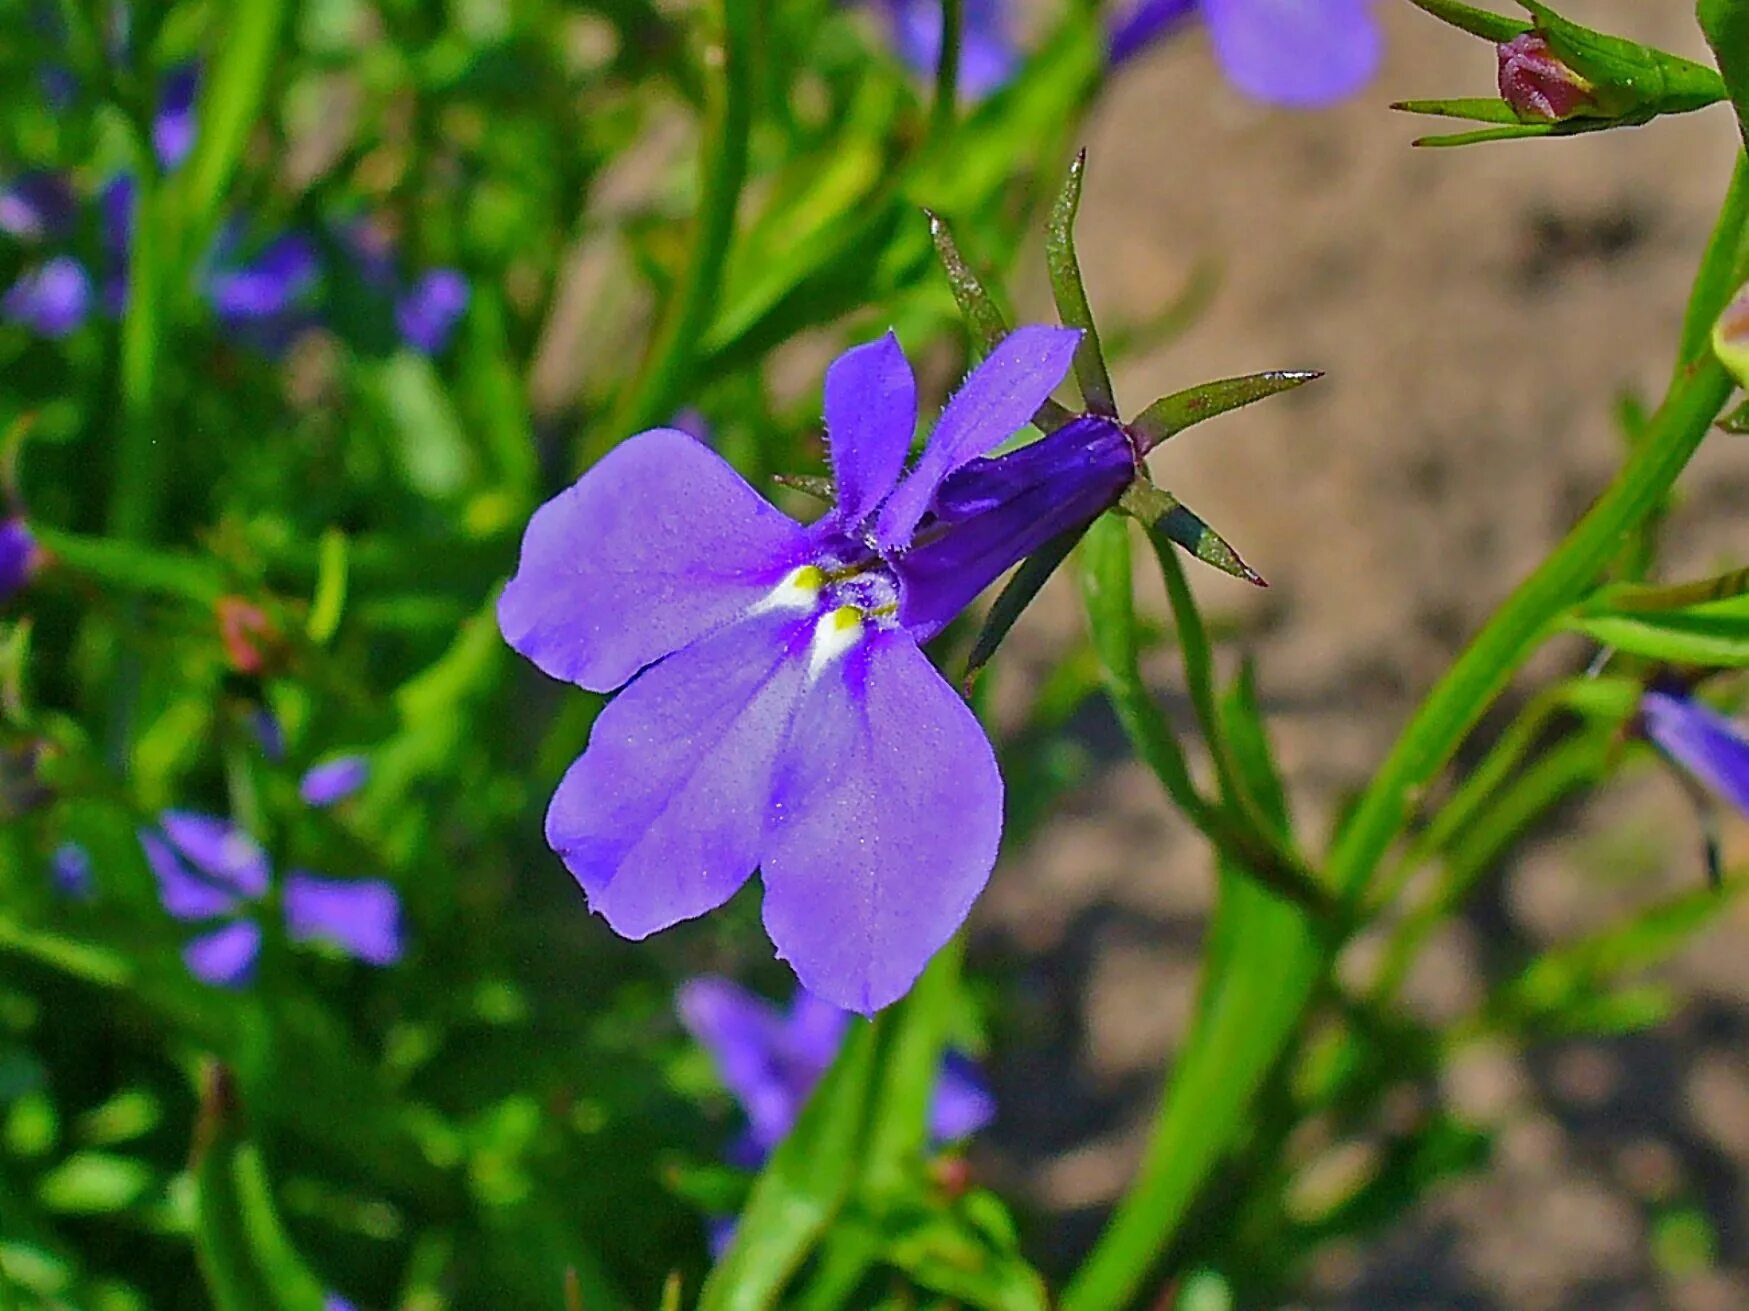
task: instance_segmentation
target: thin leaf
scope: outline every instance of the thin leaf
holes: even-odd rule
[[[1608,589],[1599,596],[1600,608],[1607,610],[1638,612],[1672,610],[1740,597],[1749,592],[1749,569],[1739,569],[1706,579],[1670,585],[1632,584]]]
[[[1080,201],[1087,154],[1083,148],[1072,161],[1065,184],[1052,209],[1046,232],[1046,258],[1053,294],[1063,325],[1081,330],[1082,334],[1075,356],[1075,374],[1088,410],[1115,418],[1118,414],[1114,394],[1076,255],[1073,228]]]
[[[1296,389],[1323,376],[1322,371],[1291,371],[1281,370],[1225,379],[1198,385],[1156,400],[1127,425],[1145,451],[1196,424],[1278,394]]]
[[[1490,123],[1516,125],[1524,121],[1508,103],[1497,97],[1404,101],[1392,103],[1389,107],[1396,111]]]
[[[1008,334],[1009,328],[1003,313],[959,250],[948,224],[935,212],[925,209],[932,240],[947,277],[955,301],[981,351],[987,355]]]
[[[1745,146],[1749,148],[1749,3],[1744,0],[1700,0],[1697,7],[1700,24],[1713,51],[1736,112]]]
[[[1446,23],[1495,43],[1506,42],[1531,29],[1531,24],[1520,19],[1499,15],[1456,0],[1409,0],[1417,7]]]
[[[267,98],[268,83],[276,70],[278,47],[288,8],[285,0],[254,0],[250,3],[224,7],[228,26],[199,98],[199,126],[193,151],[187,163],[185,191],[198,251],[205,251],[205,239],[217,230],[222,206],[251,130]]]

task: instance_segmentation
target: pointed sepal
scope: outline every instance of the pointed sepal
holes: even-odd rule
[[[1155,401],[1126,426],[1135,438],[1139,449],[1145,453],[1174,435],[1196,424],[1277,394],[1295,389],[1322,376],[1320,371],[1279,370],[1214,381],[1180,391]]]
[[[1224,572],[1257,586],[1268,586],[1267,582],[1244,562],[1235,550],[1203,520],[1170,493],[1143,479],[1138,479],[1120,501],[1119,508],[1141,521],[1148,531],[1176,544],[1200,560]]]
[[[778,485],[797,492],[828,505],[835,504],[837,499],[836,487],[833,478],[821,475],[793,474],[774,474],[771,480]]]
[[[1086,406],[1092,412],[1116,418],[1117,412],[1114,393],[1083,282],[1075,247],[1073,228],[1080,201],[1087,154],[1083,148],[1072,161],[1066,181],[1053,206],[1046,230],[1047,269],[1059,315],[1065,326],[1081,329],[1083,334],[1075,356],[1075,372]]]
[[[1520,19],[1501,15],[1455,0],[1409,0],[1417,7],[1446,23],[1474,35],[1498,44],[1506,42],[1531,29],[1531,24]]]

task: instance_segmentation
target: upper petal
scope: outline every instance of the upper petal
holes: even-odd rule
[[[258,898],[266,893],[271,878],[267,854],[242,828],[230,820],[198,813],[172,810],[164,812],[160,818],[161,828],[177,851],[201,874],[223,889],[245,898]]]
[[[290,872],[284,888],[284,908],[288,936],[294,941],[319,941],[334,944],[356,959],[384,967],[398,961],[405,950],[400,901],[394,888],[382,880],[338,880],[318,876],[299,870]]]
[[[1674,761],[1740,811],[1749,814],[1749,741],[1732,722],[1698,701],[1660,691],[1647,691],[1641,702],[1642,723],[1647,736]]]
[[[781,956],[790,962],[805,988],[837,1006],[868,1014],[899,998],[964,919],[995,862],[1002,820],[1002,787],[991,746],[971,712],[902,631],[889,630],[875,635],[827,667],[801,704],[776,782],[770,827],[764,840],[765,924]]]
[[[524,536],[519,566],[500,598],[497,617],[507,642],[548,674],[600,692],[616,688],[642,668],[745,613],[774,588],[807,551],[806,532],[757,495],[724,460],[683,432],[660,428],[637,435],[614,449],[576,483],[536,511]]]
[[[262,943],[261,929],[252,921],[240,919],[190,941],[184,948],[183,955],[190,972],[205,982],[218,987],[237,988],[244,986],[253,978]]]
[[[958,467],[990,450],[1026,425],[1066,374],[1080,336],[1079,330],[1033,325],[1017,328],[974,370],[943,411],[915,468],[882,507],[875,536],[882,549],[902,548],[909,543],[913,531],[930,506],[939,483]]]
[[[314,766],[303,775],[299,785],[300,798],[310,807],[321,808],[336,804],[357,792],[369,779],[369,762],[363,755],[352,754],[331,759]]]
[[[917,396],[914,376],[895,335],[890,332],[882,338],[854,348],[839,356],[827,369],[824,385],[824,413],[838,500],[836,520],[848,530],[868,516],[891,491],[903,467],[916,422]]]
[[[586,890],[591,906],[622,936],[637,939],[721,905],[747,880],[754,866],[771,796],[771,776],[805,676],[807,626],[792,615],[775,612],[758,615],[711,635],[645,671],[599,715],[585,752],[564,776],[547,813],[546,838]]]
[[[1360,89],[1376,73],[1382,53],[1382,39],[1368,0],[1202,0],[1217,57],[1229,79],[1244,92],[1265,102],[1298,107],[1316,107],[1334,102]]]

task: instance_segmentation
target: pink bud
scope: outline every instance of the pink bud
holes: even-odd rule
[[[1597,107],[1592,84],[1562,61],[1552,50],[1547,40],[1540,32],[1528,31],[1497,47],[1499,64],[1498,81],[1501,98],[1526,120],[1561,121]]]

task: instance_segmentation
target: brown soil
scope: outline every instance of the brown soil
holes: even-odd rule
[[[1268,367],[1320,367],[1323,382],[1184,436],[1153,459],[1157,476],[1219,527],[1273,583],[1265,593],[1201,570],[1198,594],[1258,661],[1281,755],[1312,833],[1382,756],[1418,698],[1500,598],[1543,556],[1612,474],[1620,448],[1609,411],[1623,387],[1655,400],[1667,374],[1685,291],[1727,179],[1735,129],[1724,111],[1567,141],[1414,152],[1408,142],[1431,125],[1384,109],[1397,98],[1488,93],[1494,73],[1489,50],[1402,4],[1384,4],[1390,59],[1374,91],[1337,111],[1299,117],[1257,109],[1223,87],[1197,34],[1127,70],[1092,126],[1082,254],[1095,301],[1108,319],[1143,318],[1177,293],[1200,259],[1220,257],[1225,276],[1211,310],[1181,341],[1121,363],[1117,383],[1130,408],[1192,381]],[[1687,999],[1671,1023],[1638,1037],[1474,1053],[1451,1071],[1442,1091],[1465,1113],[1499,1131],[1493,1169],[1446,1190],[1381,1239],[1328,1254],[1312,1272],[1308,1307],[1721,1308],[1749,1305],[1749,1202],[1739,1181],[1749,1154],[1749,965],[1740,913],[1665,972]],[[1018,1019],[1000,1054],[994,1172],[1045,1216],[1040,1241],[1059,1264],[1084,1249],[1135,1165],[1164,1066],[1189,1016],[1210,877],[1208,855],[1103,723],[1088,723],[1096,770],[1026,850],[1000,869],[976,919],[982,959],[1022,966]],[[1435,944],[1410,993],[1430,1017],[1455,1014],[1536,945],[1565,938],[1655,893],[1701,877],[1691,811],[1665,777],[1643,770],[1561,818],[1487,884],[1474,909]],[[1738,508],[1749,485],[1749,447],[1719,436],[1689,474],[1668,538],[1667,573],[1676,578],[1749,556]],[[1572,0],[1570,16],[1703,58],[1689,5],[1672,0]],[[1654,1259],[1656,1217],[1692,1202],[1718,1231],[1716,1262]],[[1079,619],[1062,590],[1017,635],[1015,654],[1044,660],[1075,641]],[[1583,649],[1563,644],[1538,664],[1543,673],[1584,662]],[[1161,695],[1179,699],[1170,661],[1159,661]]]

